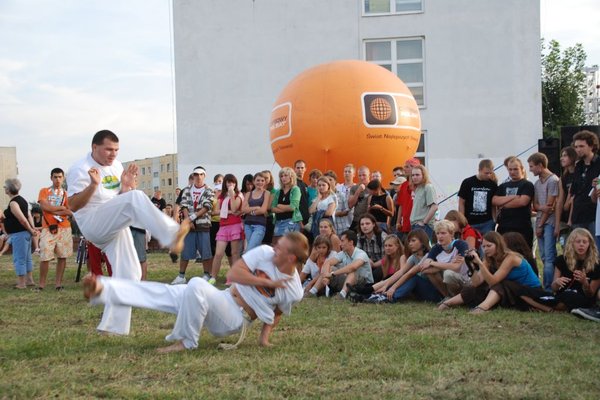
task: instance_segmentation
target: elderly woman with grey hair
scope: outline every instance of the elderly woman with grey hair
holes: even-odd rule
[[[3,212],[2,217],[5,229],[11,239],[14,267],[18,280],[15,289],[25,289],[27,285],[35,285],[32,274],[33,265],[31,251],[31,241],[33,235],[37,235],[37,231],[35,230],[33,220],[28,208],[28,203],[19,193],[21,186],[21,182],[17,179],[6,179],[4,186],[5,193],[9,196],[9,201],[7,209]]]

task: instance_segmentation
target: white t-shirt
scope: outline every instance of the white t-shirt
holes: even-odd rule
[[[306,262],[302,270],[302,273],[309,274],[311,278],[311,279],[315,279],[318,275],[320,272],[318,265],[309,258]],[[328,256],[327,254],[326,260],[327,259],[334,257],[337,253],[335,251],[331,251]]]
[[[286,287],[275,289],[245,285],[235,283],[238,291],[244,300],[255,312],[258,318],[263,322],[271,325],[274,321],[274,311],[277,306],[284,314],[289,315],[294,304],[302,300],[303,296],[303,290],[298,273],[295,269],[293,277],[284,283]],[[244,254],[242,257],[244,261],[254,275],[273,280],[279,280],[289,278],[291,276],[281,272],[273,263],[274,249],[266,245],[261,245]]]
[[[322,200],[318,201],[316,209],[322,211],[326,211],[331,203],[337,204],[335,203],[337,203],[335,195],[332,194],[326,198]],[[335,206],[334,208],[334,215],[335,213]]]
[[[454,246],[450,252],[443,251],[436,257],[436,261],[443,263],[451,263],[454,258],[459,255],[459,250]],[[460,267],[459,274],[461,275],[466,279],[471,279],[468,275],[468,269],[467,265],[463,262]]]
[[[90,168],[95,167],[99,171],[101,178],[101,182],[86,205],[74,213],[74,215],[77,221],[84,220],[86,215],[93,212],[95,208],[118,195],[121,189],[121,184],[120,180],[123,172],[123,167],[121,163],[116,160],[109,166],[100,166],[92,157],[90,152],[86,157],[76,162],[69,170],[67,174],[68,195],[70,196],[82,192],[92,182],[88,172]]]

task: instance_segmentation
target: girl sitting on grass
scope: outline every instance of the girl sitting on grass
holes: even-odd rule
[[[332,244],[328,237],[320,235],[314,240],[311,253],[304,266],[300,274],[300,278],[304,288],[305,296],[314,294],[309,292],[316,282],[321,270],[321,268],[325,260],[334,256],[336,251],[332,251]],[[325,290],[321,290],[317,295],[323,294]]]
[[[324,236],[328,238],[331,243],[331,247],[333,251],[337,252],[341,251],[341,241],[337,234],[335,233],[335,229],[332,221],[328,219],[322,219],[319,223],[319,236]]]
[[[471,250],[467,255],[473,257],[474,272],[471,278],[471,286],[463,288],[459,294],[439,304],[438,309],[445,310],[458,305],[466,304],[474,307],[470,313],[479,314],[487,312],[493,307],[499,304],[504,307],[513,307],[526,310],[530,307],[520,296],[526,289],[530,293],[535,293],[541,296],[545,293],[541,287],[540,281],[529,264],[523,256],[508,249],[502,236],[496,232],[488,232],[484,237],[482,246],[485,256],[483,262],[479,257],[476,251]]]
[[[401,267],[391,276],[385,280],[375,284],[373,287],[375,295],[368,302],[388,302],[397,301],[412,295],[420,300],[437,302],[443,297],[431,283],[427,277],[423,276],[419,273],[420,268],[419,264],[430,250],[429,239],[425,231],[420,229],[408,232],[404,253],[401,257],[400,261]]]

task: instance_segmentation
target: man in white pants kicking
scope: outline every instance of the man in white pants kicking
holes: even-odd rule
[[[119,149],[119,139],[112,131],[102,130],[95,134],[92,141],[92,152],[74,164],[67,174],[69,204],[78,225],[85,238],[105,252],[112,266],[113,276],[122,279],[141,280],[141,270],[129,226],[134,226],[146,229],[164,246],[172,246],[173,251],[180,252],[183,245],[183,239],[189,228],[189,223],[180,225],[156,208],[143,192],[136,190],[138,167],[133,163],[125,170],[120,162],[116,160]],[[130,329],[131,307],[106,305],[101,321],[97,328],[99,332],[127,335]]]
[[[221,291],[201,278],[195,277],[186,285],[171,285],[155,282],[141,282],[88,275],[84,279],[84,296],[89,299],[91,304],[99,304],[140,307],[176,314],[177,318],[172,332],[165,339],[177,342],[172,345],[158,349],[160,354],[197,348],[201,329],[205,326],[211,334],[220,337],[230,335],[241,331],[240,343],[244,338],[247,325],[257,318],[264,323],[260,334],[259,343],[263,346],[270,346],[269,337],[273,329],[278,323],[282,314],[289,315],[294,304],[302,299],[303,291],[297,270],[308,258],[308,242],[302,234],[297,232],[290,232],[279,239],[274,248],[266,245],[257,247],[245,254],[233,266],[227,276],[232,285],[229,289]]]

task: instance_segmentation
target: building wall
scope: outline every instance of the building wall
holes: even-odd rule
[[[3,185],[6,179],[12,179],[18,176],[17,162],[16,151],[16,147],[0,147],[0,180]],[[0,193],[0,206],[3,211],[8,204],[9,198],[5,193],[3,189]]]
[[[421,108],[422,125],[425,132],[425,158],[442,198],[453,193],[464,177],[474,174],[480,157],[501,161],[507,155],[518,154],[535,145],[542,134],[540,75],[540,13],[538,0],[423,0],[423,12],[397,15],[364,16],[362,0],[301,0],[234,0],[228,1],[174,1],[174,31],[177,104],[178,150],[182,180],[196,164],[207,168],[209,178],[216,173],[232,172],[239,175],[265,168],[276,169],[268,140],[268,124],[272,106],[279,93],[294,76],[314,65],[340,59],[365,59],[365,40],[424,37],[424,104]],[[383,171],[386,181],[392,171]]]
[[[156,190],[160,190],[164,199],[168,203],[174,203],[176,198],[175,194],[175,190],[178,186],[178,181],[177,154],[166,154],[166,155],[125,162],[123,164],[125,168],[131,163],[135,163],[139,168],[140,172],[138,175],[138,189],[143,191],[151,198]]]

